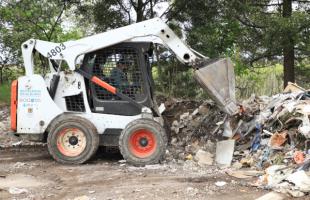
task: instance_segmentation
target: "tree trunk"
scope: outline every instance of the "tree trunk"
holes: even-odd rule
[[[154,13],[153,4],[152,0],[150,0],[150,8],[151,16],[149,17],[154,18]]]
[[[140,22],[143,21],[144,16],[143,15],[144,8],[142,7],[144,7],[143,4],[143,0],[138,0],[136,12],[137,14],[136,22]]]
[[[3,84],[3,67],[0,67],[0,84]]]
[[[284,38],[283,45],[283,53],[284,59],[283,63],[284,69],[284,87],[286,87],[289,81],[290,82],[295,82],[294,63],[295,56],[294,51],[294,41],[291,33],[292,31],[291,30],[287,30],[286,33],[286,37]],[[290,18],[292,14],[292,0],[283,0],[283,11],[282,16],[285,18]]]

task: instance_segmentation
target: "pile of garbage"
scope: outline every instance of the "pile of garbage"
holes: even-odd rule
[[[302,88],[295,84],[289,84],[283,93],[275,95],[271,97],[263,96],[258,97],[254,95],[240,104],[240,109],[239,113],[233,116],[228,116],[217,108],[212,101],[198,102],[185,102],[191,106],[181,112],[179,104],[185,104],[182,101],[166,102],[166,110],[163,114],[170,126],[170,144],[167,153],[167,160],[174,160],[181,161],[192,160],[201,166],[206,166],[215,164],[222,168],[228,170],[230,175],[239,178],[244,178],[257,176],[252,185],[263,188],[272,189],[278,192],[289,194],[294,197],[298,197],[306,195],[310,193],[310,175],[309,171],[310,163],[310,92]],[[252,170],[252,174],[243,170]]]
[[[4,133],[4,132],[8,131],[10,125],[8,124],[10,123],[9,120],[9,108],[6,106],[0,106],[0,133]]]
[[[164,111],[163,116],[170,130],[167,130],[168,132],[170,143],[168,151],[166,158],[168,160],[180,160],[178,161],[186,160],[197,153],[200,150],[204,150],[214,154],[215,146],[216,136],[221,136],[216,134],[218,125],[215,125],[217,121],[226,115],[216,107],[215,103],[210,100],[202,102],[198,101],[188,100],[184,100],[170,99],[165,102],[166,111]]]

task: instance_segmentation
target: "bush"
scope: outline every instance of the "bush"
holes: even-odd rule
[[[8,105],[10,101],[10,84],[8,83],[4,83],[6,84],[1,84],[0,87],[0,105],[3,104],[4,104]]]

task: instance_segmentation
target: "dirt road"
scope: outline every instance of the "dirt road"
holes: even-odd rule
[[[45,147],[39,147],[35,149],[25,149],[1,151],[0,162],[0,199],[98,199],[215,199],[219,200],[224,199],[254,199],[269,191],[260,191],[255,188],[247,186],[246,183],[239,180],[235,180],[213,167],[207,168],[202,168],[195,166],[191,162],[179,164],[175,163],[154,165],[139,168],[128,165],[121,160],[121,156],[117,153],[108,153],[98,152],[96,157],[88,164],[77,166],[68,166],[59,164],[52,160],[48,154]],[[218,181],[225,181],[227,184],[221,187],[214,185]],[[11,194],[16,189],[26,189],[20,194]]]
[[[0,108],[0,200],[10,199],[37,200],[45,199],[66,200],[136,199],[207,199],[222,200],[226,199],[235,200],[248,200],[255,199],[270,191],[259,189],[250,185],[256,178],[248,180],[234,178],[226,174],[225,170],[221,170],[214,166],[210,166],[200,167],[194,160],[186,160],[169,161],[156,165],[152,165],[140,168],[129,165],[124,161],[119,153],[114,151],[107,153],[104,149],[100,149],[92,160],[86,164],[74,166],[72,165],[62,165],[54,161],[47,152],[46,145],[29,142],[16,137],[9,133],[9,122],[8,107]],[[222,182],[223,186],[216,186]],[[300,199],[307,199],[306,196]]]

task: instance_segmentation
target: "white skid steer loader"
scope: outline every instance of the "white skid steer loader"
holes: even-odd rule
[[[153,88],[153,82],[149,60],[152,53],[152,42],[145,38],[150,36],[156,37],[175,54],[178,60],[194,68],[195,72],[195,78],[209,93],[225,112],[232,114],[238,111],[235,101],[234,90],[234,74],[232,65],[229,59],[210,60],[185,45],[173,32],[167,25],[158,18],[152,19],[77,40],[60,43],[54,43],[40,40],[30,39],[21,45],[26,75],[12,82],[11,91],[11,128],[17,135],[24,136],[36,141],[47,141],[48,150],[52,157],[60,163],[73,164],[84,163],[94,155],[99,145],[104,146],[118,146],[123,157],[130,163],[136,165],[145,165],[159,162],[164,155],[167,143],[167,137],[162,122],[161,115],[154,100]],[[35,52],[48,59],[50,72],[44,76],[34,73],[34,56]],[[82,64],[78,67],[77,63],[79,57],[83,57]]]

